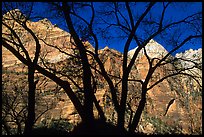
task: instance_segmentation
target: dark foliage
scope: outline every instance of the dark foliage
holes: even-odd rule
[[[69,135],[69,133],[67,131],[55,128],[54,128],[40,127],[42,128],[37,128],[33,129],[31,136],[32,135]]]
[[[107,123],[100,120],[94,120],[93,122],[88,125],[84,123],[83,122],[77,125],[71,133],[70,131],[70,135],[127,135],[127,132],[125,131],[119,130],[117,126],[112,125],[111,123]]]

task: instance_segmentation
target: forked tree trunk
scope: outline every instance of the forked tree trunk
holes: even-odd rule
[[[132,122],[129,127],[129,130],[127,130],[131,133],[134,133],[136,128],[138,125],[143,111],[145,107],[146,101],[146,89],[142,91],[142,99],[140,100],[139,105],[137,109]]]

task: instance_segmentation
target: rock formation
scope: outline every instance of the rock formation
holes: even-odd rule
[[[202,126],[202,121],[201,108],[202,110],[201,100],[202,96],[201,89],[194,80],[190,80],[186,77],[175,76],[160,83],[147,92],[147,103],[140,122],[138,130],[147,134],[155,133],[156,132],[160,133],[177,132],[179,129],[181,133],[201,132]],[[51,24],[51,23],[47,18],[36,22],[28,21],[27,24],[29,28],[33,30],[38,37],[42,46],[41,48],[39,64],[43,66],[43,63],[49,67],[65,73],[69,73],[71,78],[74,78],[80,84],[81,80],[75,76],[75,72],[80,73],[80,64],[76,63],[81,60],[76,60],[71,56],[77,54],[77,50],[70,37],[70,34]],[[65,119],[74,125],[80,121],[79,117],[72,103],[62,89],[51,80],[37,73],[36,76],[40,81],[37,85],[37,92],[38,96],[37,103],[38,104],[36,113],[39,115],[47,109],[47,111],[40,117],[36,123],[36,126],[44,121],[44,125],[49,125],[52,119]],[[110,77],[116,85],[122,76],[122,67],[123,55],[118,51],[107,47],[99,50],[99,56],[108,74],[116,77]],[[3,82],[9,75],[13,79],[6,79],[11,83],[23,77],[26,77],[26,67],[13,55],[3,47],[2,52]],[[95,94],[97,99],[105,112],[108,119],[114,123],[116,114],[110,101],[110,95],[108,86],[103,77],[97,73],[93,73],[97,79],[97,90]],[[130,73],[130,79],[144,80],[147,74],[148,66],[148,62],[143,49],[139,54],[139,55]],[[140,87],[141,85],[133,81],[129,81],[129,89],[128,102],[132,105],[132,109],[136,111],[140,95]],[[148,55],[152,58],[161,58],[168,53],[163,46],[152,40],[151,40],[145,47]],[[21,37],[26,49],[33,58],[35,51],[35,46],[32,46],[34,41],[19,24],[15,24],[18,33],[21,33]],[[195,63],[202,64],[202,49],[198,49],[197,51],[189,50],[183,53],[176,54],[176,58],[190,59],[195,57],[197,61]],[[154,76],[150,81],[150,85],[163,77],[168,73],[166,68],[173,68],[173,63],[166,66],[156,69]],[[175,97],[175,100],[168,110],[166,115],[164,116],[168,102]],[[189,68],[193,63],[180,59],[180,63],[185,67],[187,62]],[[89,42],[85,42],[87,50],[94,51],[94,49]],[[7,30],[3,25],[2,30],[2,37],[6,37]],[[135,49],[128,51],[129,59],[133,56]],[[89,55],[90,63],[94,64],[93,58]],[[200,66],[193,71],[201,75],[201,71],[197,71]],[[119,83],[117,89],[121,90],[121,84]],[[10,90],[6,86],[5,91]],[[75,89],[74,84],[71,88]],[[97,113],[94,114],[97,118]]]

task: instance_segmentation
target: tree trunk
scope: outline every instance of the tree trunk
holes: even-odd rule
[[[17,130],[17,135],[22,135],[21,124],[19,120],[17,119],[19,118],[16,118]]]
[[[89,83],[87,80],[86,83],[84,79],[83,78],[84,84],[84,90],[85,88],[84,93],[85,91],[84,96],[85,94],[84,99],[84,110],[86,115],[86,119],[85,122],[88,123],[92,122],[94,120],[93,107],[93,99],[94,97],[92,88],[88,85],[92,83]]]
[[[139,105],[133,119],[132,123],[129,128],[129,132],[132,133],[134,133],[137,126],[138,126],[139,122],[140,119],[146,103],[146,90],[143,90],[142,94],[142,98],[139,103]]]
[[[124,130],[126,129],[124,128],[125,116],[126,104],[128,89],[128,75],[124,75],[123,77],[122,84],[122,93],[121,97],[120,106],[118,114],[118,120],[117,122],[119,129]]]
[[[74,28],[74,26],[72,22],[72,20],[70,16],[71,9],[70,8],[65,1],[64,3],[63,1],[62,5],[62,9],[64,13],[66,22],[69,29],[69,32],[73,38],[75,43],[76,44],[80,54],[80,56],[82,60],[83,77],[84,95],[85,99],[84,100],[84,109],[86,116],[86,118],[84,122],[89,123],[93,121],[94,120],[93,107],[94,97],[94,93],[91,82],[91,73],[92,73],[90,68],[90,64],[89,64],[87,55],[85,46],[84,45],[80,39],[77,33]]]
[[[97,100],[95,96],[94,99],[94,103],[99,114],[101,120],[105,122],[106,122],[106,118],[102,109],[101,106],[100,106],[98,101]]]
[[[7,135],[11,135],[10,131],[10,127],[9,127],[7,122],[3,119],[1,122],[2,122],[2,126],[5,130],[7,134]]]
[[[27,135],[31,134],[35,119],[35,90],[36,86],[34,80],[34,71],[35,71],[33,67],[34,66],[28,66],[28,80],[29,84],[28,99],[28,113],[25,125],[24,134]]]

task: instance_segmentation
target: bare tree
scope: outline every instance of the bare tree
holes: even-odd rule
[[[22,129],[23,122],[24,124],[26,120],[27,110],[27,97],[26,92],[27,94],[27,88],[25,83],[23,80],[19,81],[19,80],[25,78],[19,78],[18,82],[10,80],[9,81],[10,77],[14,77],[14,75],[6,75],[8,76],[3,76],[3,81],[2,86],[3,84],[3,89],[2,98],[3,96],[2,105],[2,116],[3,128],[7,135],[17,134],[21,136],[23,128]],[[17,126],[17,130],[15,133],[14,127]],[[13,86],[9,86],[12,84],[13,84]]]
[[[194,63],[194,65],[187,68],[179,67],[173,64],[178,60],[170,56],[189,42],[197,41],[202,38],[201,25],[202,16],[201,12],[193,13],[177,20],[167,20],[167,9],[171,6],[171,2],[154,3],[156,2],[144,3],[144,10],[139,12],[133,9],[140,6],[140,3],[118,3],[116,2],[102,4],[102,10],[98,11],[96,3],[90,2],[70,2],[54,3],[56,2],[50,4],[54,7],[54,12],[59,13],[65,19],[71,38],[79,53],[82,69],[82,80],[83,86],[81,89],[84,95],[84,104],[81,103],[71,87],[71,82],[66,81],[55,75],[56,71],[55,69],[53,73],[48,69],[42,67],[35,62],[30,61],[22,43],[18,36],[14,35],[15,39],[10,40],[3,37],[3,46],[13,53],[19,60],[28,66],[32,66],[31,70],[36,70],[51,79],[63,88],[73,103],[83,122],[87,124],[93,124],[94,119],[93,110],[93,105],[94,103],[100,113],[100,117],[105,121],[106,120],[103,112],[98,103],[94,94],[95,89],[95,80],[92,69],[96,71],[103,76],[108,84],[110,91],[112,102],[117,113],[117,125],[121,132],[125,130],[125,116],[127,109],[131,110],[128,131],[133,134],[138,125],[147,100],[146,97],[148,91],[163,81],[171,77],[179,75],[184,75],[192,78],[199,83],[198,79],[200,79],[193,74],[189,74],[187,71],[199,66],[198,64]],[[122,77],[114,76],[119,79],[118,84],[114,84],[112,77],[106,70],[99,56],[99,36],[106,36],[105,32],[110,32],[113,30],[118,30],[118,35],[112,35],[120,40],[124,40],[122,69]],[[155,38],[163,39],[167,43],[172,46],[171,50],[160,58],[150,56],[146,48],[148,43]],[[143,52],[148,64],[147,68],[148,68],[145,79],[130,79],[129,76],[140,52]],[[133,81],[141,85],[141,96],[136,110],[133,109],[128,100],[129,88],[129,81]],[[169,68],[169,72],[165,73],[165,77],[160,78],[153,83],[149,82],[155,77],[157,69],[169,65],[174,67]],[[36,51],[40,50],[39,38],[37,38],[33,32],[24,24],[21,26],[32,35],[36,43]],[[94,47],[94,51],[87,50],[86,45],[83,41],[87,39],[90,40]],[[132,43],[137,46],[131,59],[130,57],[129,59],[128,52]],[[157,5],[162,7],[161,12],[157,15],[153,15],[152,9]],[[99,69],[94,68],[90,63],[88,56],[92,56],[97,63]],[[192,29],[189,33],[185,34],[180,33],[180,27]],[[12,44],[19,46],[27,57],[25,57],[16,49],[10,45]],[[82,13],[85,9],[87,10],[88,18]],[[119,83],[122,85],[121,89],[116,88]],[[2,22],[3,26],[9,27],[6,23]],[[8,29],[14,34],[14,28]],[[143,29],[144,31],[140,33],[138,29]],[[54,46],[49,44],[42,40],[47,45]],[[102,22],[104,26],[99,26]],[[39,55],[36,55],[36,61]],[[18,42],[16,44],[15,38]],[[170,29],[175,31],[169,31]]]
[[[31,133],[32,128],[35,120],[35,88],[38,81],[34,81],[34,76],[35,70],[46,76],[51,79],[64,89],[67,94],[73,103],[77,111],[81,117],[83,121],[87,122],[92,121],[93,117],[93,102],[98,103],[96,99],[93,96],[93,100],[89,98],[89,100],[87,94],[90,94],[88,90],[86,88],[92,88],[91,85],[87,87],[86,86],[90,84],[86,84],[85,88],[88,91],[82,90],[85,94],[85,102],[83,106],[82,104],[77,96],[73,91],[70,86],[72,85],[67,81],[62,80],[61,78],[55,75],[56,72],[52,73],[44,68],[37,64],[39,56],[41,44],[40,46],[40,39],[27,25],[28,17],[26,17],[18,10],[11,10],[13,11],[8,11],[9,17],[11,18],[9,18],[5,15],[3,18],[2,24],[4,27],[3,36],[3,40],[2,45],[6,48],[11,52],[23,63],[27,66],[28,66],[28,76],[29,85],[32,87],[29,87],[28,108],[30,109],[28,112],[28,116],[25,130],[25,134],[30,133]],[[22,29],[26,32],[30,34],[36,44],[36,50],[35,55],[33,61],[32,61],[26,48],[26,39],[23,39],[22,35],[21,34],[22,32],[18,30],[18,29]],[[84,80],[82,81],[86,83],[87,82],[92,82],[89,80]],[[87,71],[85,66],[83,64],[83,70]],[[101,109],[99,105],[96,105],[97,109]],[[90,109],[91,103],[90,105],[90,100],[92,102],[92,106]],[[87,78],[91,77],[93,75],[89,75]],[[83,80],[86,77],[87,76],[83,76]],[[106,118],[103,115],[102,118]],[[23,16],[23,20],[21,19]],[[17,27],[16,31],[15,27]],[[34,83],[32,81],[33,79]]]
[[[95,49],[95,53],[91,53],[94,57],[99,65],[101,73],[109,85],[112,97],[113,102],[118,115],[118,120],[117,124],[120,129],[124,128],[125,113],[126,109],[128,90],[128,78],[139,52],[143,50],[148,62],[148,70],[146,78],[143,80],[135,80],[142,84],[141,91],[141,99],[138,107],[133,117],[130,121],[129,131],[134,132],[139,122],[140,118],[145,106],[146,100],[146,95],[147,91],[151,89],[156,85],[166,79],[173,76],[178,75],[186,75],[191,77],[196,80],[196,76],[184,72],[187,70],[193,68],[177,69],[169,74],[160,79],[151,85],[149,83],[154,74],[156,69],[163,66],[168,64],[172,64],[175,60],[170,58],[172,53],[174,53],[188,42],[198,39],[202,37],[201,31],[199,29],[201,18],[201,12],[193,13],[179,20],[175,21],[169,21],[165,20],[166,16],[166,12],[167,8],[172,4],[170,3],[158,3],[162,8],[160,16],[159,14],[159,19],[153,19],[151,15],[151,11],[152,7],[154,7],[156,3],[152,2],[146,4],[146,9],[135,17],[134,14],[133,7],[130,7],[131,4],[126,2],[127,3],[108,3],[110,6],[107,11],[102,10],[101,18],[107,26],[105,28],[105,32],[109,31],[114,27],[122,30],[124,35],[127,39],[124,45],[123,58],[123,75],[121,80],[122,82],[121,96],[120,100],[117,100],[116,90],[112,82],[98,56],[98,50],[99,44],[96,34],[94,31],[93,23],[96,15],[95,16],[96,12],[93,3],[62,3],[63,10],[69,31],[75,42],[80,48],[84,46],[80,40],[74,27],[75,25],[72,20],[75,20],[71,16],[76,18],[82,21],[87,27],[92,38],[94,45]],[[145,47],[152,38],[158,37],[162,37],[166,33],[170,33],[167,29],[175,29],[172,33],[179,32],[178,28],[182,25],[187,27],[196,29],[198,31],[191,31],[191,33],[186,36],[181,38],[181,34],[177,35],[173,35],[169,34],[169,39],[166,38],[167,42],[173,46],[169,53],[165,54],[162,58],[151,58],[146,51]],[[77,14],[77,10],[84,7],[89,7],[91,15],[90,16],[90,20],[87,20],[79,14]],[[132,41],[139,47],[135,51],[135,52],[128,64],[128,50]],[[140,26],[144,26],[145,38],[137,34],[137,31]],[[123,15],[125,10],[128,14],[128,16]],[[105,18],[104,18],[106,14],[111,21]],[[122,6],[127,8],[125,9],[121,8]]]
[[[36,67],[39,56],[40,50],[40,45],[38,40],[37,42],[37,38],[33,32],[28,28],[26,23],[28,18],[27,18],[22,14],[20,14],[18,10],[14,10],[7,13],[2,20],[2,25],[7,28],[7,32],[3,32],[4,38],[4,42],[7,43],[13,43],[13,46],[14,44],[19,51],[20,47],[21,49],[25,55],[28,62],[29,62],[28,69],[28,83],[29,87],[28,98],[28,113],[27,120],[25,126],[25,134],[29,134],[32,130],[32,126],[34,125],[35,115],[35,90],[37,81],[34,80],[35,69]],[[25,48],[20,38],[17,33],[14,29],[14,24],[16,24],[16,23],[21,26],[28,31],[29,34],[32,35],[33,39],[35,40],[36,48],[35,56],[33,60],[31,58]],[[14,20],[13,24],[7,24],[8,19],[9,20]],[[32,10],[32,3],[30,7],[29,5],[29,15]],[[5,9],[10,7],[9,6],[9,5],[4,4]],[[12,41],[11,41],[7,38],[10,37],[14,40]]]

